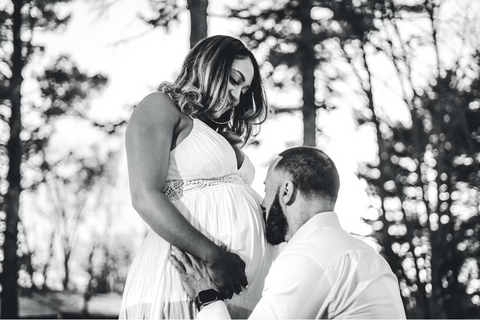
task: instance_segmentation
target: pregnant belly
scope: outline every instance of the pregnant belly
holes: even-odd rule
[[[173,201],[174,204],[192,225],[217,244],[226,246],[228,250],[237,253],[246,263],[248,268],[252,259],[261,259],[265,242],[263,221],[261,209],[261,198],[253,189],[246,185],[242,184],[219,184],[221,185],[212,186],[183,194],[181,198]]]

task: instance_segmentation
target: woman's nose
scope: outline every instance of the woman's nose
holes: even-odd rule
[[[240,100],[241,90],[238,88],[233,88],[230,90],[230,94],[232,98],[235,101],[233,102],[238,102],[236,101]]]

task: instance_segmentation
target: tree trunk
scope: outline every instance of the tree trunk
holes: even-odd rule
[[[92,282],[94,280],[95,276],[93,270],[93,257],[95,252],[96,246],[95,242],[94,244],[91,251],[89,255],[87,271],[89,278],[88,284],[83,296],[84,300],[82,313],[85,318],[88,316],[88,303],[91,299],[93,295],[93,291]]]
[[[64,262],[65,278],[64,276],[63,284],[64,290],[68,290],[69,278],[70,274],[69,273],[69,261],[71,254],[71,253],[70,249],[66,248],[68,249],[63,249],[67,251],[64,252]]]
[[[207,14],[208,0],[188,0],[188,9],[190,13],[191,19],[190,47],[192,48],[196,43],[203,39],[207,37],[208,32],[207,31]]]
[[[379,189],[378,194],[381,199],[381,210],[382,212],[379,219],[383,224],[384,232],[388,235],[388,222],[386,218],[386,213],[385,200],[387,199],[388,195],[383,186],[390,179],[394,178],[394,170],[389,159],[389,149],[391,149],[391,145],[387,145],[388,142],[382,136],[380,125],[380,120],[377,114],[373,98],[372,83],[372,76],[367,59],[364,44],[362,43],[361,47],[363,67],[367,74],[367,84],[362,86],[365,94],[366,94],[368,101],[368,108],[372,113],[371,121],[374,125],[376,133],[376,137],[378,148],[378,153],[379,163],[377,167],[380,171],[379,184]],[[395,266],[398,262],[397,254],[393,251],[391,238],[387,236],[383,238],[380,242],[384,249],[385,258],[391,267]],[[417,273],[419,269],[415,258],[414,261],[414,266]],[[423,286],[419,283],[419,291],[425,290]],[[397,270],[403,270],[403,267],[397,265]],[[412,245],[410,251],[414,254]],[[351,68],[355,68],[353,64]],[[402,196],[398,195],[399,199]]]
[[[7,145],[7,149],[9,160],[9,166],[7,175],[8,189],[5,197],[6,211],[6,220],[5,241],[3,247],[4,252],[3,271],[1,279],[2,288],[1,297],[1,318],[18,318],[19,314],[18,305],[18,260],[17,251],[18,247],[17,242],[19,218],[19,202],[21,190],[21,174],[20,170],[22,154],[22,144],[20,138],[20,133],[22,129],[21,118],[21,88],[23,80],[22,73],[24,65],[22,54],[21,28],[23,20],[22,15],[23,0],[14,0],[13,23],[12,29],[13,33],[12,74],[10,81],[10,92],[11,114],[9,123],[10,129],[10,135]]]
[[[50,263],[53,259],[54,253],[54,244],[55,236],[55,232],[53,229],[50,239],[50,241],[48,254],[48,258],[43,268],[43,275],[44,283],[42,287],[42,290],[49,290],[47,283],[48,277],[48,271],[50,264]]]
[[[315,78],[314,73],[317,63],[314,50],[314,46],[315,42],[311,27],[313,22],[311,16],[312,2],[309,0],[299,6],[299,14],[302,27],[301,34],[301,39],[299,43],[299,66],[302,79],[303,103],[302,109],[304,129],[304,136],[303,145],[308,146],[316,146],[316,114],[317,108],[315,102]]]

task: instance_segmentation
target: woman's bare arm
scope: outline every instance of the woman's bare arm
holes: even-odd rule
[[[243,286],[247,285],[244,273],[245,264],[237,255],[224,251],[216,245],[190,224],[162,192],[166,180],[169,164],[170,152],[175,129],[181,118],[181,114],[171,100],[162,93],[153,93],[144,98],[137,106],[133,112],[128,124],[126,132],[126,147],[131,196],[133,206],[147,224],[160,236],[168,242],[182,250],[200,258],[205,262],[215,283],[231,296],[234,291],[239,292],[240,278]]]

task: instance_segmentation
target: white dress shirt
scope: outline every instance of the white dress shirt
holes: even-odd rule
[[[274,262],[266,278],[261,299],[251,314],[250,319],[296,318],[309,319],[334,318],[365,318],[402,319],[406,318],[397,280],[386,261],[372,247],[360,240],[355,238],[342,229],[335,212],[323,212],[313,217],[297,231]],[[220,300],[205,307],[198,313],[198,319],[225,319],[230,317],[224,303]]]

